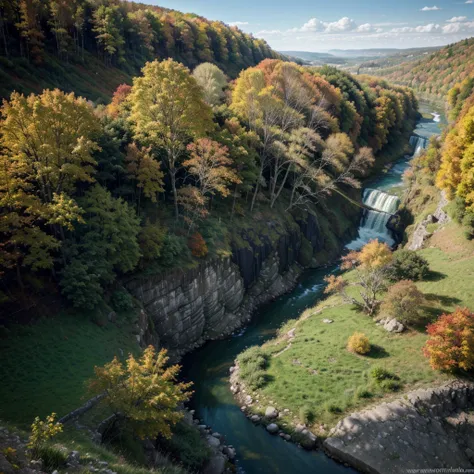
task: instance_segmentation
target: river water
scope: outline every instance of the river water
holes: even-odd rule
[[[250,346],[259,345],[274,337],[278,328],[287,320],[297,318],[305,309],[314,305],[323,296],[324,284],[323,278],[337,267],[329,267],[324,269],[308,270],[303,274],[297,287],[290,293],[259,309],[248,326],[237,335],[224,340],[208,342],[201,348],[186,356],[183,362],[183,374],[186,379],[194,381],[194,395],[190,405],[196,410],[196,415],[206,424],[225,436],[226,443],[236,448],[239,472],[249,474],[263,473],[268,474],[350,474],[356,471],[341,465],[329,458],[322,451],[306,451],[276,436],[269,435],[263,426],[256,426],[247,419],[235,402],[228,383],[229,370],[238,354]],[[391,169],[370,182],[363,193],[364,199],[372,208],[387,212],[368,211],[362,218],[358,237],[346,246],[350,249],[357,249],[374,237],[391,244],[393,240],[385,226],[389,216],[398,206],[398,199],[390,196],[390,188],[402,185],[402,175],[409,165],[410,157],[398,160]],[[420,146],[426,146],[429,136],[439,132],[438,121],[423,119],[418,125],[412,140],[415,150]],[[433,119],[440,120],[437,113]]]

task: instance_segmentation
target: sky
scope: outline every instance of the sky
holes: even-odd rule
[[[253,33],[255,37],[263,38],[275,49],[280,51],[291,50],[324,52],[333,49],[394,48],[407,48],[423,46],[439,46],[455,42],[474,35],[474,0],[306,0],[141,0],[142,2],[194,13],[212,20],[219,20],[231,25],[235,25],[247,33]]]

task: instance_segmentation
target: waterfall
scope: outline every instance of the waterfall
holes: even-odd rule
[[[399,204],[399,197],[374,189],[366,188],[363,193],[363,203],[372,210],[365,210],[359,230],[358,238],[351,242],[347,247],[352,250],[358,250],[369,241],[376,239],[387,243],[391,246],[395,243],[387,226],[390,217],[397,211]]]
[[[409,142],[413,149],[414,149],[414,153],[413,156],[418,156],[422,151],[422,150],[427,148],[429,143],[429,142],[428,138],[423,137],[416,135],[412,135],[410,138]]]

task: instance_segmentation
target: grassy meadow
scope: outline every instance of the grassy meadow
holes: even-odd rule
[[[263,353],[268,362],[265,372],[266,383],[254,396],[259,402],[252,410],[262,415],[269,404],[281,410],[290,409],[282,423],[293,424],[306,421],[314,430],[323,434],[345,414],[418,387],[433,385],[449,380],[448,376],[431,369],[426,358],[421,353],[427,338],[423,326],[400,334],[389,333],[368,316],[357,311],[352,305],[344,304],[339,296],[331,296],[303,313],[299,320],[290,321],[280,330],[279,337],[265,344],[260,351],[256,347],[249,350]],[[429,261],[431,272],[426,281],[418,282],[418,288],[425,293],[426,301],[423,308],[426,323],[433,321],[443,312],[450,312],[460,305],[474,309],[474,243],[465,240],[458,226],[450,224],[434,234],[427,248],[419,253]],[[371,351],[365,356],[354,354],[346,349],[348,339],[355,331],[365,333],[371,344]],[[376,382],[371,373],[375,366],[388,371],[399,379],[391,390]],[[295,337],[290,340],[287,333],[294,328]],[[324,318],[332,320],[331,324],[323,323]]]

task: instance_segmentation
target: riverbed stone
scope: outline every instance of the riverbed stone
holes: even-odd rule
[[[250,418],[252,422],[256,423],[260,421],[260,416],[255,414],[250,417]]]
[[[268,432],[272,434],[276,434],[279,430],[278,424],[272,423],[268,425],[267,424],[266,428]]]
[[[207,443],[213,448],[217,448],[220,446],[221,442],[218,438],[212,435],[210,435],[206,437]]]
[[[265,417],[270,419],[278,417],[278,413],[279,414],[277,409],[271,406],[270,406],[266,408],[265,413]]]

